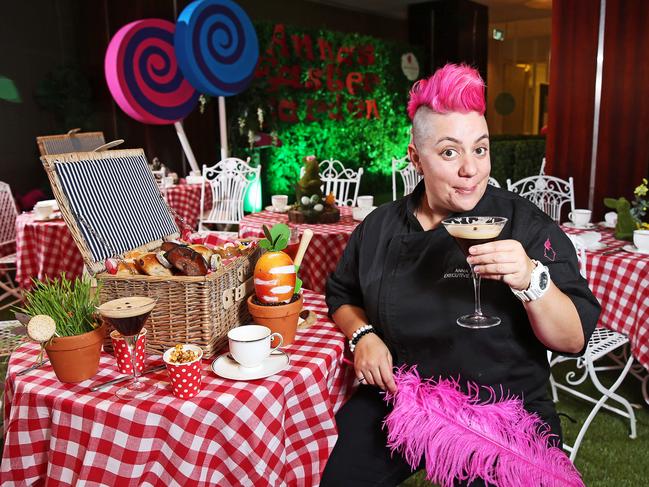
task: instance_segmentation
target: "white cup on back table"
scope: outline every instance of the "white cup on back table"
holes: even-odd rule
[[[50,217],[55,210],[56,202],[52,200],[45,201],[40,201],[35,204],[34,208],[34,212],[35,216],[39,219],[46,219]]]
[[[244,325],[233,329],[228,332],[228,340],[230,353],[236,362],[243,367],[251,368],[258,367],[271,353],[282,345],[283,341],[281,334],[277,333],[271,333],[270,328],[259,325]],[[274,337],[278,337],[280,343],[275,347],[271,347],[271,341]]]
[[[633,240],[634,244],[641,252],[645,253],[649,253],[649,230],[634,230],[633,235]]]
[[[604,216],[605,220],[607,226],[612,227],[616,226],[618,217],[616,212],[612,211],[611,212],[607,212]]]
[[[369,208],[373,206],[373,196],[369,195],[365,195],[363,196],[358,196],[357,199],[357,206],[360,208]]]
[[[272,195],[271,198],[271,202],[274,209],[274,210],[279,211],[283,211],[287,205],[288,203],[288,195]]]
[[[590,223],[591,215],[591,210],[585,209],[576,209],[568,214],[568,217],[575,226],[580,227],[584,227]]]

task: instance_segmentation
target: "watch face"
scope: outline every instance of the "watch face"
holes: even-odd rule
[[[539,286],[541,290],[545,290],[547,288],[548,284],[549,277],[547,272],[543,271],[540,275],[539,282]]]

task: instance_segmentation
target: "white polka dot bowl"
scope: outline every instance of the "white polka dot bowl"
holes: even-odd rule
[[[128,375],[133,375],[131,354],[125,341],[122,336],[117,330],[113,330],[110,335],[111,337],[114,353],[120,373]],[[138,373],[140,373],[144,370],[146,354],[146,328],[143,328],[138,338],[136,345],[135,366]]]
[[[173,394],[180,399],[189,399],[195,396],[201,390],[202,376],[202,362],[203,352],[201,348],[195,345],[187,344],[183,344],[183,351],[191,350],[198,354],[198,358],[193,361],[179,364],[170,362],[169,358],[174,348],[168,349],[163,355],[163,359],[166,365],[172,388]]]

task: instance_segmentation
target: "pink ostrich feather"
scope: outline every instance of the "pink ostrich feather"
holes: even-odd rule
[[[457,381],[449,379],[422,380],[414,367],[398,369],[395,378],[397,393],[386,393],[386,400],[395,405],[384,422],[388,432],[388,445],[393,452],[400,452],[413,468],[417,468],[424,456],[428,480],[446,487],[451,487],[455,479],[471,481],[481,477],[489,485],[504,487],[538,486],[549,487],[584,486],[579,473],[561,449],[546,445],[552,433],[537,415],[528,413],[519,399],[509,397],[499,401],[481,402],[478,396],[479,386],[470,383],[468,395],[462,392]],[[494,390],[490,389],[493,398]]]

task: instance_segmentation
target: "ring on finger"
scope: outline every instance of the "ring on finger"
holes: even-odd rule
[[[366,378],[363,376],[362,376],[358,378],[357,379],[359,383],[362,383],[366,381]]]

